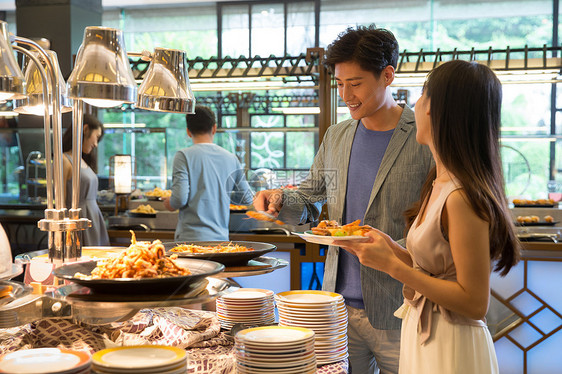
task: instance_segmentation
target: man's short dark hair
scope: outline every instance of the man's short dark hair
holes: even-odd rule
[[[393,33],[388,30],[382,28],[378,28],[373,24],[367,26],[359,26],[355,29],[350,27],[340,34],[327,48],[324,64],[333,75],[336,63],[351,62],[357,62],[363,70],[370,71],[374,73],[377,78],[381,73],[389,64],[396,69],[399,55],[399,48],[398,43]]]
[[[208,107],[203,105],[196,105],[194,114],[187,114],[186,117],[187,129],[194,135],[199,135],[212,133],[212,129],[216,122],[215,115],[213,111]]]

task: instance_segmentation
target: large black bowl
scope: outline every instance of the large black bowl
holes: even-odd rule
[[[80,273],[86,275],[90,275],[92,270],[96,267],[96,261],[69,264],[58,267],[53,272],[55,276],[87,287],[98,293],[123,294],[172,294],[183,290],[187,290],[191,284],[201,279],[218,273],[224,270],[224,265],[211,261],[195,259],[184,259],[177,265],[188,268],[191,272],[191,275],[156,278],[142,278],[138,279],[132,278],[100,279],[83,279],[76,277],[76,273]]]

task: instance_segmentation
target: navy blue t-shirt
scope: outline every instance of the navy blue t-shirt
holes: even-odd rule
[[[360,218],[362,225],[364,216],[368,206],[375,178],[378,172],[381,162],[391,138],[394,130],[382,131],[367,130],[360,121],[357,128],[351,150],[347,181],[346,199],[344,213],[344,223],[350,223]],[[344,296],[347,305],[357,308],[364,309],[360,277],[360,264],[357,257],[340,248],[338,271],[336,285],[336,291]]]

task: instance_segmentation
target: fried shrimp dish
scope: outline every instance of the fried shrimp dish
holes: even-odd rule
[[[75,277],[83,279],[105,279],[128,278],[158,278],[190,275],[191,273],[189,269],[178,266],[174,261],[177,255],[170,257],[165,257],[165,249],[160,240],[156,240],[151,243],[147,241],[137,242],[134,234],[131,230],[132,235],[131,244],[128,248],[115,257],[98,261],[96,267],[92,270],[91,275],[85,275],[78,272]]]
[[[362,236],[371,229],[370,227],[365,225],[363,226],[359,225],[360,221],[361,220],[357,220],[348,224],[340,226],[336,221],[332,220],[323,220],[315,227],[311,229],[312,233],[316,235],[329,236]]]
[[[176,246],[170,250],[171,252],[184,253],[227,253],[246,252],[253,251],[255,249],[244,246],[236,244],[228,243],[229,244],[209,245],[209,246],[190,244],[180,244]]]
[[[262,221],[266,221],[275,223],[279,225],[284,225],[285,223],[284,222],[277,219],[273,216],[265,213],[264,212],[252,211],[248,211],[247,210],[246,215],[251,218]]]

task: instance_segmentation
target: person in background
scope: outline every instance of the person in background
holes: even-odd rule
[[[266,190],[255,195],[254,208],[278,215],[281,221],[295,224],[317,221],[322,207],[326,202],[329,218],[340,223],[350,223],[358,219],[364,224],[379,228],[396,240],[403,237],[405,224],[401,213],[418,198],[423,183],[433,164],[429,148],[416,143],[416,129],[413,111],[407,106],[398,105],[393,97],[389,86],[393,81],[399,53],[398,42],[390,31],[371,25],[348,29],[327,47],[325,63],[337,82],[338,93],[349,109],[352,118],[341,122],[328,128],[307,178],[297,190]],[[344,297],[348,312],[348,341],[349,357],[352,373],[397,373],[400,347],[400,320],[392,314],[402,303],[401,284],[383,272],[361,265],[356,256],[331,245],[327,254],[323,284],[323,290],[341,293]]]
[[[490,274],[492,269],[505,275],[518,260],[520,248],[514,229],[505,194],[499,143],[502,93],[501,84],[490,68],[474,62],[452,61],[443,64],[430,72],[421,97],[414,108],[418,128],[417,139],[420,144],[429,145],[437,166],[428,177],[421,194],[421,200],[407,213],[409,229],[406,250],[381,231],[375,230],[369,232],[371,243],[341,246],[357,256],[362,264],[385,272],[404,283],[404,304],[396,313],[402,320],[402,334],[400,360],[400,373],[499,373],[493,342],[485,321],[490,295]]]
[[[104,133],[104,127],[100,120],[96,117],[90,114],[84,114],[83,119],[83,130],[82,153],[80,175],[80,182],[79,205],[81,212],[80,216],[89,219],[92,223],[91,227],[83,231],[83,240],[82,244],[85,246],[105,246],[109,245],[109,239],[104,218],[97,202],[98,183],[97,170],[97,146]],[[65,189],[66,207],[70,209],[72,198],[72,140],[73,136],[72,125],[64,132],[62,143],[64,155],[63,158],[63,174]]]
[[[15,129],[14,131],[0,131],[0,148],[6,147],[10,147],[18,145],[18,141]],[[17,120],[13,117],[0,117],[0,129],[13,129],[17,127]]]
[[[179,217],[175,235],[176,241],[229,240],[229,223],[231,196],[240,199],[234,204],[246,204],[251,203],[253,195],[245,178],[244,171],[237,157],[213,142],[217,127],[214,112],[208,107],[201,105],[196,105],[194,114],[186,114],[187,134],[193,141],[193,145],[178,151],[175,155],[173,163],[172,188],[171,196],[163,199],[165,207],[171,211],[179,209]]]

